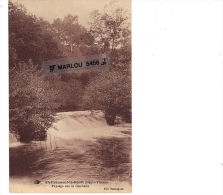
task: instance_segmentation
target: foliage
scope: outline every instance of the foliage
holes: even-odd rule
[[[88,109],[99,109],[105,111],[105,117],[109,125],[114,125],[115,115],[121,115],[127,122],[131,122],[131,79],[130,75],[122,73],[118,71],[114,71],[109,73],[105,72],[101,73],[99,76],[91,80],[91,81],[85,92],[85,95],[83,99],[83,104],[85,104]]]
[[[115,3],[111,2],[106,8],[103,13],[96,10],[91,13],[91,19],[89,23],[90,25],[90,32],[94,38],[95,42],[95,45],[100,48],[102,52],[107,52],[110,50],[113,55],[114,50],[121,47],[125,44],[125,41],[130,35],[129,25],[128,20],[128,16],[125,10],[117,6]]]
[[[46,137],[46,132],[48,128],[49,128],[53,121],[53,111],[57,106],[56,102],[51,98],[56,96],[55,92],[49,87],[48,83],[44,81],[42,77],[39,76],[40,72],[36,68],[31,61],[27,64],[19,63],[17,67],[10,70],[10,82],[9,89],[10,95],[9,99],[10,103],[9,111],[10,117],[10,131],[16,134],[22,142],[28,142],[32,140],[44,140]]]
[[[82,96],[83,96],[84,86],[80,79],[77,77],[72,77],[72,74],[66,73],[67,74],[57,75],[53,76],[47,79],[51,88],[56,92],[56,96],[53,99],[57,105],[58,106],[57,111],[69,111],[79,109]]]
[[[27,11],[22,5],[9,1],[9,73],[10,81],[9,88],[10,92],[9,96],[10,106],[9,110],[10,118],[10,131],[17,135],[22,142],[28,142],[34,140],[43,140],[46,138],[47,130],[52,124],[54,120],[54,113],[60,111],[68,111],[80,109],[100,109],[104,111],[108,124],[113,125],[115,120],[116,115],[121,115],[127,122],[131,122],[131,35],[129,27],[129,16],[125,11],[112,3],[107,6],[104,12],[94,11],[91,13],[90,28],[89,30],[80,24],[77,16],[67,15],[62,19],[56,18],[52,24],[27,12]],[[105,53],[110,56],[111,62],[111,68],[109,72],[94,73],[96,72],[57,75],[46,77],[42,77],[40,71],[42,62],[45,60],[68,56],[79,56],[99,54],[100,53]]]
[[[64,20],[62,20],[58,18],[53,21],[52,27],[54,28],[56,37],[60,42],[62,46],[63,44],[65,55],[72,55],[70,54],[80,55],[80,48],[78,47],[82,46],[91,45],[93,40],[92,36],[87,32],[86,28],[79,24],[77,16],[73,16],[69,14],[62,19]]]
[[[110,56],[110,66],[111,64],[110,72],[103,72],[91,80],[85,92],[83,100],[83,104],[87,105],[89,109],[99,109],[104,110],[105,114],[105,119],[109,125],[114,125],[116,115],[121,115],[126,122],[131,122],[131,34],[129,28],[129,19],[128,15],[125,10],[119,7],[112,1],[105,9],[103,13],[96,10],[91,13],[90,32],[94,38],[94,44],[103,52]]]
[[[51,59],[56,57],[61,54],[58,48],[58,44],[50,33],[49,28],[44,28],[47,24],[49,27],[49,23],[39,18],[37,18],[33,15],[27,13],[26,9],[20,4],[13,3],[9,1],[9,50],[10,56],[9,60],[10,62],[10,66],[15,66],[17,62],[21,62],[22,61],[26,62],[31,58],[34,64],[41,64],[43,60]],[[39,68],[40,70],[40,65]]]

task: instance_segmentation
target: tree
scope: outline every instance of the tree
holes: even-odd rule
[[[116,115],[121,115],[126,122],[131,122],[131,79],[130,75],[126,74],[123,77],[123,73],[117,71],[113,71],[108,74],[104,72],[92,79],[90,83],[86,89],[85,94],[83,100],[83,104],[89,109],[99,109],[104,111],[106,120],[109,125],[114,125]]]
[[[105,9],[103,13],[102,13],[97,10],[91,13],[90,32],[94,38],[94,44],[99,47],[101,52],[105,53],[110,56],[110,62],[111,66],[109,72],[102,72],[91,79],[85,93],[83,101],[88,107],[88,109],[100,109],[104,111],[106,120],[109,125],[114,125],[115,121],[116,115],[121,115],[126,122],[131,122],[131,34],[128,21],[129,19],[127,12],[121,8],[111,2]]]
[[[112,2],[111,3],[107,5],[102,13],[97,10],[93,11],[91,14],[91,21],[89,22],[90,26],[90,32],[94,38],[95,42],[95,46],[96,45],[100,48],[102,52],[109,52],[110,50],[110,57],[113,58],[113,54],[115,50],[121,47],[125,44],[125,40],[130,36],[129,24],[128,20],[129,18],[127,12],[123,9],[119,7],[116,3]]]
[[[51,89],[46,81],[45,82],[41,76],[40,78],[40,73],[30,60],[27,64],[19,63],[17,67],[10,69],[10,77],[9,90],[10,94],[9,101],[10,127],[10,131],[16,135],[21,142],[28,142],[34,140],[44,140],[46,137],[46,131],[51,125],[54,119],[53,117],[54,111],[57,107],[57,105],[53,98],[57,96],[54,90]]]
[[[66,54],[72,55],[70,54],[80,55],[80,49],[79,47],[84,45],[88,45],[92,44],[92,39],[91,35],[87,32],[86,28],[79,24],[77,16],[73,16],[69,14],[70,15],[65,16],[62,20],[58,18],[54,20],[52,25],[55,31],[56,37],[57,35],[58,40],[60,40],[61,44],[65,46],[65,47],[69,47],[69,49]]]
[[[83,93],[84,87],[82,83],[78,77],[74,78],[72,74],[66,73],[64,73],[60,75],[53,75],[46,79],[50,82],[49,83],[50,87],[56,92],[56,96],[53,98],[53,102],[54,101],[57,103],[58,107],[57,111],[72,111],[78,109],[79,109],[79,107]]]
[[[45,60],[54,58],[61,54],[58,48],[58,44],[51,34],[50,24],[47,22],[28,13],[22,5],[10,2],[9,3],[9,93],[9,99],[10,131],[16,135],[21,142],[28,142],[34,140],[45,140],[47,130],[51,125],[54,119],[53,116],[57,106],[55,99],[57,96],[56,91],[51,88],[48,81],[41,77],[40,72],[42,62]]]
[[[14,67],[17,63],[22,61],[27,63],[31,59],[34,64],[39,66],[39,70],[41,68],[40,66],[44,60],[52,59],[60,55],[60,52],[57,41],[53,37],[49,28],[45,28],[46,25],[50,27],[50,24],[42,19],[38,18],[33,15],[29,14],[23,6],[19,4],[13,3],[9,0],[9,55],[10,67]]]

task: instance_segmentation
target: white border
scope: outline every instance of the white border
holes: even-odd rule
[[[8,126],[9,122],[8,124],[9,119],[8,114],[9,109],[8,108],[9,104],[7,103],[9,102],[8,95],[8,8],[8,4],[7,0],[0,0],[0,57],[1,61],[0,80],[0,84],[1,88],[0,89],[1,93],[0,98],[0,106],[1,110],[0,114],[1,124],[0,130],[1,128],[0,143],[0,149],[1,153],[0,154],[1,158],[0,163],[0,194],[8,194],[9,182],[9,165],[8,144],[9,139]]]
[[[133,153],[133,192],[139,193],[170,195],[203,195],[208,194],[221,195],[223,182],[222,175],[222,125],[222,85],[223,27],[223,2],[210,0],[202,1],[188,1],[133,1],[133,76]]]

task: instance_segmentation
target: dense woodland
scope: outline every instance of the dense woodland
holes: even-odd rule
[[[44,140],[46,137],[46,132],[54,120],[54,114],[58,112],[82,110],[102,110],[105,114],[105,119],[109,125],[114,125],[116,116],[121,116],[125,122],[131,122],[131,44],[130,17],[125,10],[117,6],[108,6],[106,11],[100,11],[96,10],[91,13],[89,17],[89,27],[85,27],[80,24],[78,20],[78,16],[72,15],[67,15],[63,19],[57,18],[51,23],[29,13],[23,5],[13,3],[9,1],[9,72],[10,114],[10,131],[16,135],[21,142],[28,142],[34,140]],[[110,71],[79,73],[66,73],[58,75],[42,76],[41,71],[42,62],[46,60],[54,59],[71,56],[83,56],[92,55],[104,53],[110,57]]]

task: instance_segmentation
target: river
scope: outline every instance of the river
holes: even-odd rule
[[[22,183],[20,182],[32,183],[37,180],[42,181],[72,180],[81,181],[90,181],[123,182],[131,184],[131,124],[121,123],[114,126],[108,126],[105,121],[101,112],[92,113],[87,111],[74,112],[58,113],[56,116],[56,121],[48,131],[48,136],[46,141],[37,142],[32,142],[28,144],[15,144],[15,140],[11,143],[10,152],[10,180],[14,183]]]

